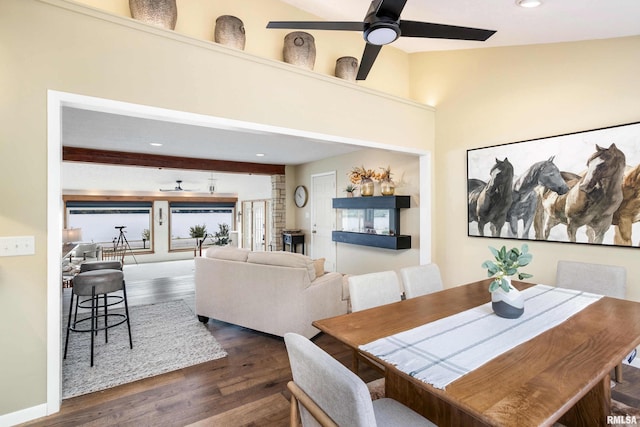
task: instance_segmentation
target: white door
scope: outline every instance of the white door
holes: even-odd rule
[[[332,241],[332,232],[336,226],[336,215],[335,211],[332,207],[332,199],[336,197],[336,175],[334,171],[329,173],[319,174],[311,176],[311,192],[310,196],[311,204],[311,231],[310,254],[313,259],[325,258],[325,271],[336,271],[336,243]]]

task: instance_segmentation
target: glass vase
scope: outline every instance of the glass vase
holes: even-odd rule
[[[360,182],[360,195],[366,197],[373,196],[374,192],[374,182],[372,179],[368,178],[362,178]]]
[[[390,196],[394,195],[395,191],[395,184],[393,181],[389,180],[385,180],[381,181],[381,192],[383,196]]]

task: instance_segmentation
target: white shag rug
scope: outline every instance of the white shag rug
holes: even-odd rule
[[[90,368],[90,333],[70,333],[67,358],[63,360],[63,399],[69,398],[105,389],[223,357],[227,354],[204,325],[200,322],[184,301],[178,300],[154,304],[129,307],[133,345],[133,349],[129,348],[128,330],[125,323],[108,330],[109,342],[105,344],[104,331],[100,331],[95,339],[94,356],[94,366]],[[67,321],[66,316],[63,322],[63,346],[66,332]],[[112,313],[125,312],[123,309],[113,309]]]

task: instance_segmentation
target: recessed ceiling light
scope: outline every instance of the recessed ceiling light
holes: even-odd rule
[[[152,146],[156,147],[160,147],[164,144],[160,143],[155,143],[151,142],[153,143],[148,143]]]
[[[257,153],[256,156],[259,157],[263,157],[266,155],[263,153]]]
[[[543,3],[542,2],[541,0],[516,0],[516,4],[520,6],[521,7],[530,8],[534,8],[539,6]]]

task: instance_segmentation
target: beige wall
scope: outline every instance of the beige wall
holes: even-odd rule
[[[413,96],[416,100],[433,102],[437,110],[435,171],[436,177],[435,218],[436,260],[443,270],[443,277],[448,287],[484,277],[485,272],[479,265],[490,256],[487,245],[520,245],[517,241],[467,238],[466,178],[466,149],[537,138],[633,122],[640,120],[640,85],[637,78],[640,65],[640,37],[560,44],[416,54],[412,56]],[[564,259],[624,265],[628,272],[628,298],[640,301],[638,249],[541,242],[533,242],[529,244],[535,260],[526,271],[531,272],[536,282],[554,284],[557,260]],[[640,236],[633,236],[636,244]]]
[[[393,250],[338,243],[336,247],[336,271],[347,274],[361,274],[371,272],[398,269],[402,267],[420,264],[420,246],[419,236],[420,232],[419,216],[420,200],[420,185],[419,162],[417,156],[377,149],[369,149],[296,167],[296,183],[311,188],[311,175],[332,172],[336,172],[336,197],[346,197],[344,190],[348,182],[347,174],[355,165],[378,171],[380,167],[390,166],[394,180],[397,184],[396,195],[411,195],[411,208],[400,210],[401,234],[412,235],[412,248],[407,250]],[[307,236],[311,234],[310,211],[310,203],[302,208],[289,207],[288,217],[295,218],[295,227],[302,229]],[[379,183],[376,182],[375,195],[380,195]]]
[[[267,29],[266,25],[271,20],[283,21],[292,20],[320,20],[315,16],[301,11],[287,4],[274,0],[177,0],[178,17],[175,32],[202,40],[213,41],[216,17],[223,15],[232,15],[241,19],[245,27],[246,37],[245,52],[261,57],[282,61],[283,38],[288,33],[296,30],[276,29]],[[378,89],[397,96],[409,97],[409,80],[399,76],[407,76],[409,71],[409,57],[406,53],[388,45],[381,51],[373,69],[366,80],[358,82],[358,86]],[[325,75],[334,76],[336,60],[343,56],[352,56],[360,60],[365,44],[362,34],[358,32],[326,31],[310,31],[315,38],[316,52],[314,72]],[[128,0],[76,0],[90,6],[101,9],[120,16],[131,17]],[[392,79],[387,76],[397,76]]]
[[[168,31],[153,29],[136,22],[100,13],[85,14],[84,7],[58,0],[1,0],[0,5],[0,86],[2,93],[0,139],[0,192],[3,202],[0,218],[0,236],[35,235],[35,255],[0,259],[0,424],[16,418],[7,418],[20,411],[18,417],[39,416],[55,407],[56,402],[47,410],[47,336],[49,332],[46,315],[59,316],[59,305],[54,304],[52,313],[48,313],[47,294],[58,295],[59,280],[47,276],[47,258],[57,256],[47,252],[47,214],[62,216],[58,205],[47,210],[47,187],[48,183],[47,90],[54,90],[297,129],[387,144],[418,148],[432,145],[434,116],[431,109],[313,72],[307,72],[271,59],[234,51]],[[250,2],[251,7],[261,7],[262,2]],[[52,326],[55,336],[60,322]],[[378,120],[382,111],[386,120]]]

